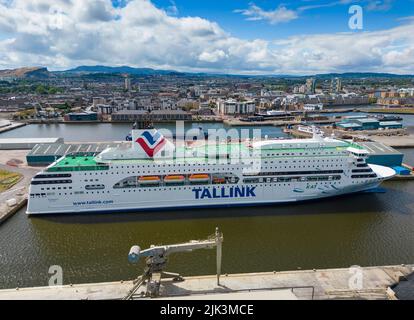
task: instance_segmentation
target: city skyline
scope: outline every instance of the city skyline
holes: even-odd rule
[[[211,1],[205,2],[182,0],[136,0],[124,1],[96,0],[85,2],[78,0],[66,1],[37,0],[28,2],[21,0],[0,0],[0,69],[10,69],[25,66],[44,66],[52,70],[65,70],[81,65],[99,65],[144,67],[191,72],[264,75],[279,74],[293,75],[354,72],[383,72],[401,74],[412,74],[414,58],[414,1],[387,0],[379,1],[364,0],[356,1],[343,0],[333,1],[244,1]],[[363,30],[351,30],[347,24],[352,15],[348,11],[352,5],[359,5],[363,10]]]

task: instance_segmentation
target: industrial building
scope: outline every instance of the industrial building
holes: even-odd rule
[[[155,110],[150,112],[142,110],[123,110],[112,114],[112,122],[136,122],[134,121],[142,122],[146,121],[151,122],[162,122],[185,121],[191,121],[193,116],[189,113],[181,110]]]
[[[398,151],[393,148],[381,143],[375,142],[359,142],[357,143],[366,149],[369,153],[368,163],[373,164],[385,166],[395,168],[393,167],[398,167],[402,165],[403,161],[404,154]]]
[[[399,129],[403,128],[403,127],[402,123],[395,121],[389,121],[387,122],[380,122],[379,126],[381,127],[379,128],[392,129]]]
[[[76,122],[83,121],[88,121],[86,122],[94,121],[98,121],[98,114],[95,112],[80,112],[78,113],[69,113],[65,115],[65,121],[78,121]]]
[[[343,120],[337,124],[337,127],[341,129],[354,131],[359,130],[368,130],[389,129],[399,129],[403,128],[402,123],[394,121],[381,121],[377,119],[363,116],[355,116],[353,117],[348,117]]]

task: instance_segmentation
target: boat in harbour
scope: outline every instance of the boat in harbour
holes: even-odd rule
[[[274,139],[228,142],[222,145],[210,145],[206,142],[201,144],[177,146],[154,129],[132,131],[132,140],[129,147],[109,148],[96,156],[70,155],[61,158],[33,177],[30,187],[27,211],[29,215],[141,211],[199,207],[254,206],[318,199],[375,189],[384,181],[394,176],[396,172],[390,168],[367,163],[368,151],[356,143],[324,136],[316,131],[311,139]]]

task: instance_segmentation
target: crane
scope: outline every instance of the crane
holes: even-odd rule
[[[192,252],[193,250],[204,249],[211,249],[216,247],[217,281],[217,285],[220,285],[223,234],[216,228],[215,234],[207,239],[205,240],[194,240],[184,243],[169,245],[156,246],[152,245],[149,249],[143,250],[137,245],[133,246],[130,250],[128,257],[129,263],[137,264],[141,258],[146,258],[146,266],[142,275],[137,278],[133,283],[134,285],[124,300],[128,300],[132,299],[137,290],[146,282],[146,296],[151,297],[158,297],[160,288],[162,275],[173,277],[173,281],[183,281],[184,279],[178,274],[164,271],[168,261],[168,256],[173,253]]]

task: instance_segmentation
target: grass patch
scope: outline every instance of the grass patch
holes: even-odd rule
[[[5,191],[9,189],[19,182],[22,177],[22,175],[18,173],[11,172],[3,170],[0,170],[0,193]]]

